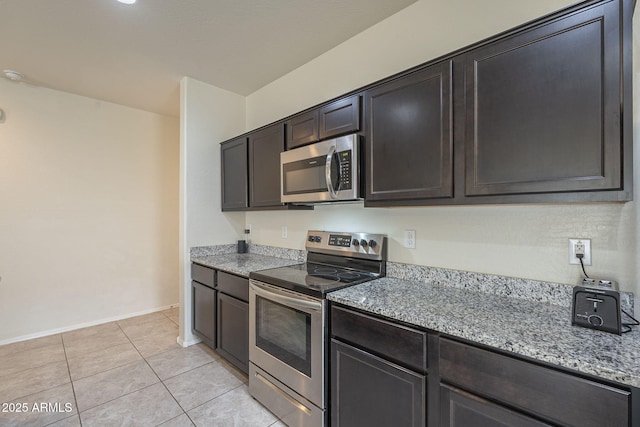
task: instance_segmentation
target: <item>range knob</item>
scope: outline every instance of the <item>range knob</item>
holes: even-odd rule
[[[360,243],[357,239],[353,239],[352,244],[352,245],[357,247],[357,245],[358,247]]]
[[[315,236],[315,241],[316,243],[320,243],[321,241],[321,237],[319,236]]]
[[[363,239],[360,242],[360,243],[363,247],[367,247],[368,245],[368,244],[367,240]]]
[[[377,244],[377,242],[375,240],[371,239],[368,243],[371,248],[374,248]]]
[[[313,242],[315,241],[315,237],[311,235],[309,237],[308,235],[308,240],[309,242]]]

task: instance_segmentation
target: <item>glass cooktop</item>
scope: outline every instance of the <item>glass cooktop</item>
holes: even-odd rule
[[[379,274],[337,267],[311,263],[274,268],[258,271],[250,273],[250,279],[253,279],[277,286],[317,297],[323,297],[328,292],[334,291],[345,287],[361,283],[378,278]]]

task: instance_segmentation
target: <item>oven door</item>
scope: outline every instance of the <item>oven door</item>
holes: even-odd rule
[[[250,280],[249,345],[249,357],[250,361],[276,379],[320,408],[325,408],[324,375],[325,331],[324,323],[324,300],[319,299],[289,291],[254,280]]]

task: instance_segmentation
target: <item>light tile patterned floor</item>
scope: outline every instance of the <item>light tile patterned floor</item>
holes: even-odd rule
[[[233,426],[262,427],[285,427],[277,418],[248,395],[247,376],[222,359],[214,351],[202,344],[183,349],[176,342],[178,331],[178,308],[168,310],[47,337],[0,346],[0,427],[44,426],[61,427],[94,426],[147,426],[180,427],[184,426],[229,427]]]

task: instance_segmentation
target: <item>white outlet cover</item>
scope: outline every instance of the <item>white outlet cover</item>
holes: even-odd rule
[[[286,239],[288,235],[288,231],[287,226],[282,226],[281,229],[281,235],[283,239]]]
[[[416,231],[414,230],[404,230],[404,244],[405,248],[414,249],[416,248]]]
[[[591,252],[591,239],[581,239],[575,238],[577,239],[569,239],[569,264],[573,264],[578,265],[580,264],[580,260],[575,256],[575,252],[574,248],[576,243],[580,242],[584,243],[585,249],[585,253],[583,259],[583,265],[592,265]]]

